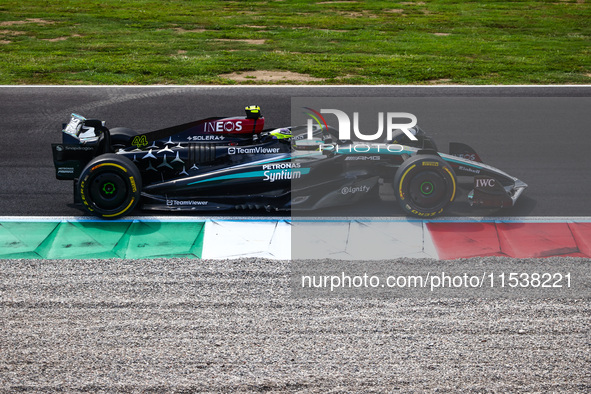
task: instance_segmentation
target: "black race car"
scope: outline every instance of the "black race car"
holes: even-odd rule
[[[64,124],[61,143],[52,144],[53,156],[57,179],[74,181],[74,203],[79,203],[90,213],[105,219],[119,218],[132,212],[137,205],[146,210],[174,211],[256,209],[287,211],[299,209],[306,210],[354,203],[373,191],[383,200],[397,200],[401,208],[410,215],[425,217],[441,215],[458,193],[458,181],[468,180],[473,187],[466,197],[472,206],[503,208],[512,206],[527,187],[524,182],[482,162],[474,150],[465,144],[451,142],[449,154],[439,153],[434,141],[417,126],[411,129],[416,141],[401,133],[382,143],[373,143],[339,140],[337,131],[328,126],[311,128],[303,126],[266,130],[258,106],[246,107],[246,116],[209,118],[150,132],[137,132],[128,128],[106,128],[105,122],[72,114],[69,123]]]

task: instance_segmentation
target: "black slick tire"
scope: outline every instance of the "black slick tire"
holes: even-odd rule
[[[139,201],[141,192],[141,174],[132,161],[121,155],[108,153],[99,156],[90,161],[81,173],[76,192],[86,211],[103,219],[114,219],[122,217],[130,213],[135,207]]]
[[[456,178],[452,168],[443,159],[435,155],[416,155],[403,162],[396,172],[394,183],[395,192],[397,200],[402,209],[408,214],[419,217],[434,217],[442,214],[447,206],[454,200],[456,192]]]

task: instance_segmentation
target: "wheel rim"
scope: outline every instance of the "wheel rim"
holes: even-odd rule
[[[445,199],[447,188],[446,180],[438,173],[431,171],[426,171],[420,173],[413,177],[409,184],[409,193],[411,201],[417,206],[424,209],[431,209],[436,207],[442,203]]]
[[[435,187],[431,181],[425,181],[421,183],[420,188],[420,193],[426,196],[432,194],[435,189]]]
[[[125,180],[120,175],[115,173],[108,172],[106,173],[99,174],[91,180],[90,195],[93,204],[99,208],[105,210],[111,210],[116,209],[124,203],[127,197],[127,188]]]

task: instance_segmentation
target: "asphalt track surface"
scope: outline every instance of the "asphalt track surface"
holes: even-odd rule
[[[434,137],[443,152],[450,141],[464,142],[475,148],[485,162],[521,179],[530,186],[515,207],[498,212],[480,212],[471,210],[465,202],[458,201],[448,213],[452,215],[547,216],[591,216],[590,196],[591,144],[591,87],[329,87],[190,87],[6,87],[0,87],[0,216],[65,216],[80,215],[81,211],[69,205],[72,201],[72,182],[56,181],[49,143],[61,141],[61,126],[72,112],[107,121],[107,127],[125,126],[141,131],[150,131],[211,116],[228,116],[241,115],[245,105],[256,104],[261,105],[266,121],[266,127],[282,127],[290,124],[290,97],[384,97],[391,101],[393,111],[415,113],[421,127]],[[357,206],[321,210],[311,213],[316,216],[403,216],[396,203],[371,201]],[[228,215],[256,215],[265,213],[228,211]]]

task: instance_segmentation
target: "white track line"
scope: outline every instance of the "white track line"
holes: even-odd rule
[[[290,88],[308,89],[343,88],[423,88],[427,89],[444,87],[447,88],[492,88],[496,89],[513,88],[590,88],[591,85],[0,85],[0,88],[61,88],[65,89],[70,88],[78,89],[89,88],[183,88],[205,88],[228,89],[244,89],[248,88],[263,89]]]

